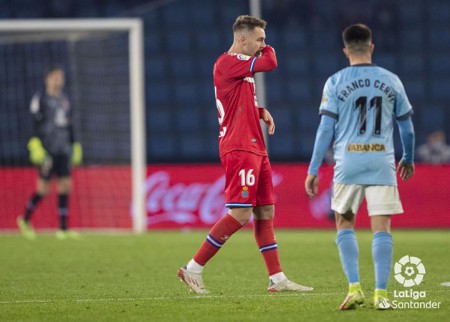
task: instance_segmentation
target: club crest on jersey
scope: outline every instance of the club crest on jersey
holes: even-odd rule
[[[236,57],[240,60],[244,60],[245,61],[250,59],[251,57],[246,55],[240,54],[239,53]]]
[[[243,186],[242,188],[241,195],[242,198],[247,199],[249,197],[249,193],[248,188],[247,186]]]

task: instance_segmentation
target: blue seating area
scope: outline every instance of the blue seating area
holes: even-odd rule
[[[267,105],[277,121],[277,134],[269,140],[271,158],[275,161],[308,161],[313,147],[315,133],[319,120],[317,113],[324,83],[328,77],[348,64],[342,52],[341,29],[347,21],[368,23],[373,28],[375,45],[374,63],[390,70],[400,76],[416,113],[415,126],[418,134],[425,135],[432,130],[443,129],[450,138],[450,70],[450,31],[447,27],[450,20],[450,1],[429,0],[425,4],[422,0],[393,1],[390,8],[395,9],[395,20],[386,22],[377,16],[380,6],[388,1],[375,0],[367,1],[363,16],[344,16],[353,12],[340,7],[340,3],[322,0],[312,3],[305,0],[285,2],[295,4],[292,10],[277,4],[276,0],[261,0],[263,16],[269,23],[267,30],[267,42],[276,48],[280,68],[266,76],[266,91]],[[213,65],[217,57],[228,50],[232,41],[232,25],[237,15],[249,13],[248,1],[230,0],[225,2],[200,0],[169,1],[166,5],[156,6],[157,1],[119,0],[106,1],[94,0],[39,1],[35,0],[0,0],[0,19],[23,18],[138,17],[143,18],[145,31],[145,54],[148,162],[218,161],[217,146],[218,125],[212,78]],[[342,3],[350,5],[359,1],[349,0]],[[36,78],[41,73],[37,69]]]

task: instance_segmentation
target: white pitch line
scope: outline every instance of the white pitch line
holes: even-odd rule
[[[256,298],[260,297],[275,298],[284,298],[304,296],[320,296],[341,295],[345,293],[325,293],[304,292],[300,293],[269,294],[230,295],[188,295],[184,298],[179,296],[175,297],[164,296],[158,297],[148,297],[126,298],[105,298],[91,299],[87,298],[83,299],[67,299],[27,300],[0,301],[0,304],[34,304],[57,303],[70,302],[74,303],[89,302],[117,302],[140,301],[150,301],[173,300],[188,300],[211,299],[241,298]]]
[[[184,300],[219,299],[248,298],[258,298],[263,297],[271,299],[310,296],[314,297],[337,296],[345,296],[345,292],[320,292],[322,293],[311,291],[313,292],[298,292],[269,294],[227,295],[197,295],[189,294],[185,297],[178,296],[174,297],[165,296],[155,297],[118,298],[98,298],[68,299],[24,300],[0,301],[0,305],[19,304],[35,304],[58,303],[62,303],[66,302],[73,303],[84,303],[107,302],[121,302],[144,301],[154,301],[171,300],[171,301]],[[442,290],[426,291],[432,293],[442,293],[448,291],[443,289]],[[392,291],[387,293],[392,294]]]

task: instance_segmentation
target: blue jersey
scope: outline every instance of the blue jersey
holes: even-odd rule
[[[346,67],[333,75],[326,82],[320,107],[320,114],[331,116],[336,120],[335,127],[334,157],[336,162],[334,170],[334,182],[346,184],[377,185],[397,185],[396,175],[393,137],[394,121],[408,118],[413,113],[402,83],[396,75],[385,69],[372,64],[363,64]]]

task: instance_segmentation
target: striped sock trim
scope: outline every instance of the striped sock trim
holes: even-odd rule
[[[213,247],[220,249],[223,245],[223,243],[221,243],[214,238],[211,234],[207,234],[209,235],[206,237],[206,241],[210,243]]]
[[[271,243],[273,244],[264,245],[259,248],[261,253],[272,250],[277,249],[277,243]]]

